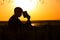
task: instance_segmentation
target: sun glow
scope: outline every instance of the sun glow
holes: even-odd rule
[[[25,12],[25,10],[30,11],[28,10],[33,10],[37,3],[37,1],[35,0],[14,0],[14,6],[17,7],[21,7]]]

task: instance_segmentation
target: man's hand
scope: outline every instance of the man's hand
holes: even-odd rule
[[[28,18],[26,19],[30,20],[30,16],[28,15],[27,11],[24,11],[23,14],[24,18]]]
[[[30,20],[30,16],[28,15],[27,14],[27,19]]]

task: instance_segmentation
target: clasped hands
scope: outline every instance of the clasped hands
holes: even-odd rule
[[[24,11],[23,13],[23,17],[28,19],[29,21],[30,19],[30,15],[26,12],[28,11]]]

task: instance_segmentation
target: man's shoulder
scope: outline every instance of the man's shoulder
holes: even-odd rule
[[[10,17],[9,21],[12,20],[18,20],[13,16],[11,17]]]
[[[10,18],[8,22],[9,23],[10,23],[16,20],[13,16],[11,17]]]
[[[9,20],[10,22],[14,21],[15,22],[21,22],[19,19],[12,16]]]

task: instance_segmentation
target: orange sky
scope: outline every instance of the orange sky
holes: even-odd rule
[[[40,0],[42,1],[38,0],[38,2],[34,9],[30,11],[28,11],[29,15],[31,16],[31,20],[60,20],[60,1],[58,0]],[[8,3],[7,0],[5,1],[3,5],[1,3],[3,2],[0,0],[0,21],[8,21],[11,16],[13,15],[14,8],[13,4],[14,6],[13,2]],[[20,18],[23,20],[26,20],[22,18]]]

